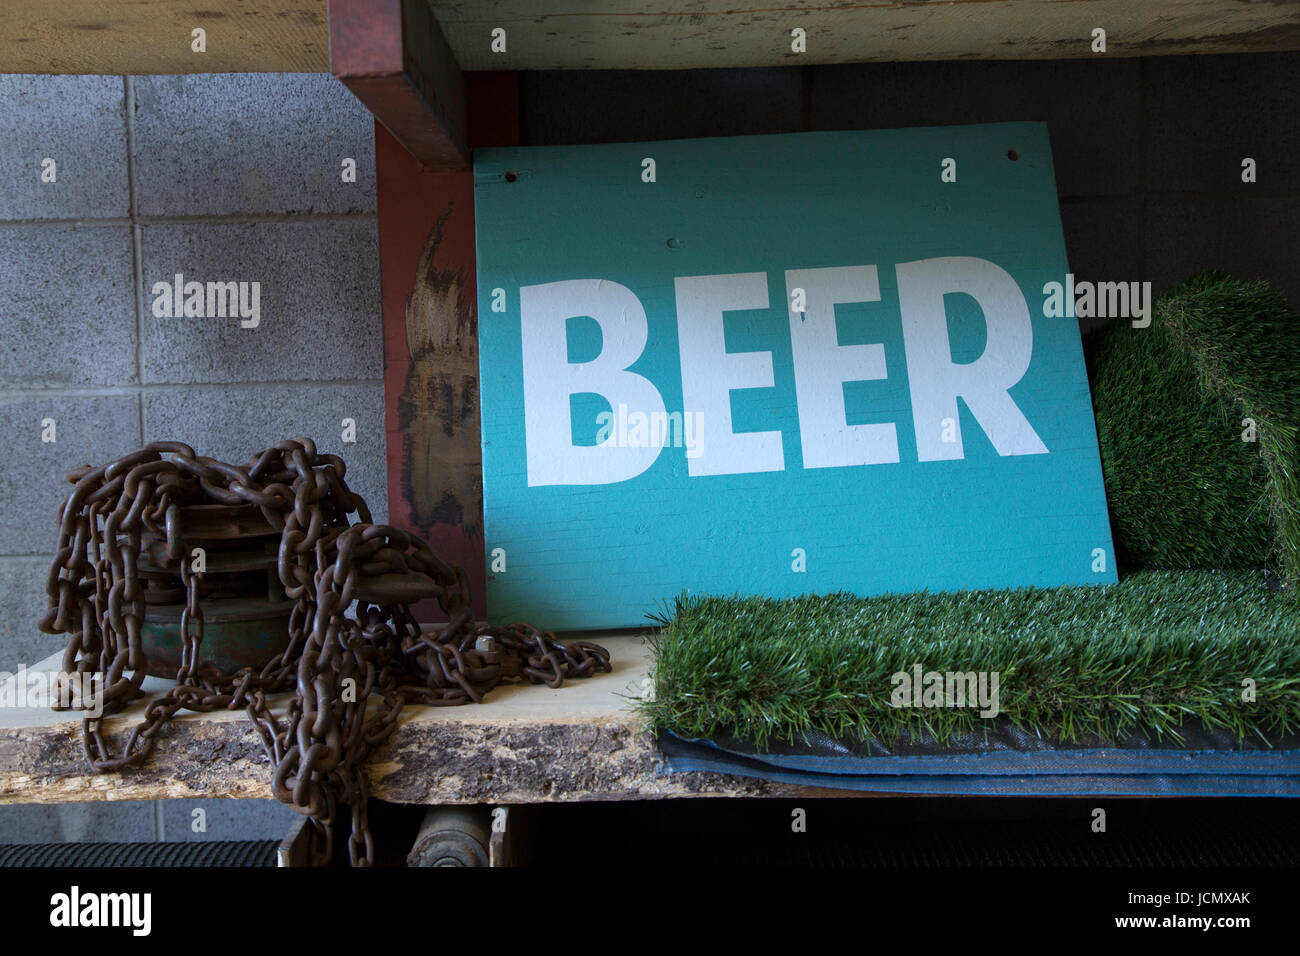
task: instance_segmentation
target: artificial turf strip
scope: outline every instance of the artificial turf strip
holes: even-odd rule
[[[889,740],[929,733],[941,744],[986,726],[974,708],[891,708],[892,676],[921,664],[925,671],[998,671],[1001,715],[1023,730],[1067,743],[1093,736],[1109,744],[1141,731],[1176,746],[1183,720],[1262,739],[1300,727],[1300,608],[1268,587],[1258,572],[1146,571],[1132,574],[1114,585],[859,597],[844,594],[790,598],[682,596],[661,619],[655,647],[654,698],[638,704],[654,726],[691,739],[733,734],[763,748],[775,739],[794,743],[805,733],[820,732],[840,741]],[[1243,701],[1243,681],[1255,681],[1255,702]]]
[[[1117,555],[1125,567],[1194,568],[1273,567],[1292,597],[1300,596],[1300,322],[1264,281],[1243,282],[1209,271],[1195,276],[1158,299],[1152,324],[1143,330],[1118,320],[1086,338],[1090,378],[1106,489]],[[1256,442],[1243,441],[1244,418],[1255,422]]]

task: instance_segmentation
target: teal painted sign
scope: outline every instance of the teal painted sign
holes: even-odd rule
[[[489,613],[494,620],[531,619],[553,629],[635,626],[679,592],[787,595],[843,590],[863,593],[1113,582],[1116,577],[1095,431],[1077,321],[1044,314],[1044,286],[1068,275],[1046,127],[1020,124],[722,138],[653,143],[476,150],[475,181],[484,486]]]

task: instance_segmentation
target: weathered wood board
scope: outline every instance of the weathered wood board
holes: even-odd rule
[[[556,690],[538,684],[497,687],[482,704],[447,708],[408,707],[391,742],[376,755],[369,766],[371,795],[390,802],[425,804],[528,803],[680,797],[825,795],[828,791],[709,773],[655,774],[661,757],[628,700],[642,693],[650,666],[649,649],[639,635],[610,635],[599,638],[612,653],[614,672],[571,682]],[[80,720],[74,713],[0,707],[0,804],[207,798],[270,798],[270,765],[254,729],[242,711],[180,716],[169,725],[145,766],[129,772],[98,775],[89,772],[80,740]],[[139,702],[122,715],[106,721],[106,734],[118,741],[140,717],[144,706]],[[36,669],[55,672],[61,663],[61,653],[32,666]],[[148,677],[144,689],[155,693],[171,684]],[[288,706],[287,694],[274,704],[279,714]]]
[[[428,172],[379,124],[375,130],[384,341],[385,405],[389,523],[426,539],[442,560],[467,569],[477,618],[485,617],[482,536],[482,503],[479,422],[472,179],[469,171]],[[421,621],[442,619],[433,602],[423,602],[415,611]]]
[[[209,0],[196,4],[135,0],[16,0],[0,4],[0,72],[133,75],[238,72],[329,72],[330,56],[326,0]],[[204,30],[202,53],[195,50],[194,29]]]
[[[428,0],[461,70],[625,69],[681,69],[943,59],[1025,59],[1300,50],[1300,10],[1293,2],[1224,3],[1219,0],[1004,0],[924,0],[827,3],[823,0],[788,0],[784,4],[739,5],[729,0],[611,0],[598,4],[576,0]],[[200,6],[142,0],[23,0],[0,5],[0,72],[121,74],[283,71],[325,72],[331,68],[326,0],[207,0]],[[197,55],[190,50],[191,31],[198,26],[209,33],[207,53]],[[1092,30],[1107,30],[1106,54],[1092,51]],[[805,51],[796,53],[791,31],[805,30]],[[493,49],[493,29],[505,30],[505,49]]]
[[[1300,6],[1288,3],[1225,3],[1220,0],[1002,0],[866,0],[787,0],[781,3],[737,3],[732,0],[610,0],[598,4],[579,0],[432,0],[435,15],[462,69],[684,69],[952,59],[1037,59],[1258,51],[1300,49]],[[1094,52],[1092,30],[1106,30],[1106,53]],[[492,47],[494,29],[505,30],[505,49]],[[804,52],[796,52],[793,29],[804,30]]]
[[[426,539],[443,560],[464,567],[469,577],[476,619],[486,618],[482,524],[482,475],[478,388],[478,348],[472,171],[468,168],[436,171],[425,168],[377,121],[375,129],[379,242],[384,336],[384,382],[389,523]],[[481,72],[466,78],[469,112],[468,143],[472,146],[507,146],[519,143],[518,80],[514,74]],[[444,619],[432,601],[415,608],[418,621]]]
[[[635,627],[681,592],[786,596],[847,590],[858,594],[1113,582],[1115,570],[1093,415],[1077,320],[1050,313],[1043,292],[1068,274],[1047,131],[1042,123],[705,139],[638,144],[486,150],[476,153],[475,184],[489,613],[497,620],[531,619],[557,629]]]

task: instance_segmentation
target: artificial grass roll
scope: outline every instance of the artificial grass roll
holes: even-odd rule
[[[1258,572],[1183,572],[1141,571],[1113,585],[858,597],[845,594],[791,598],[681,596],[655,639],[654,698],[640,704],[654,726],[690,738],[735,734],[762,747],[774,739],[795,742],[802,734],[819,732],[837,740],[892,740],[905,733],[930,733],[941,743],[986,726],[973,708],[891,707],[892,677],[921,665],[926,671],[999,672],[1000,713],[1020,728],[1067,742],[1092,735],[1111,743],[1135,731],[1176,742],[1185,719],[1263,739],[1300,725],[1300,608],[1268,589]],[[1242,691],[1247,678],[1253,681],[1254,698]]]
[[[1300,587],[1300,323],[1267,283],[1237,281],[1219,272],[1204,272],[1159,297],[1150,327],[1137,329],[1118,321],[1087,337],[1089,371],[1106,488],[1117,555],[1126,566],[1170,569],[1272,567],[1293,598]]]

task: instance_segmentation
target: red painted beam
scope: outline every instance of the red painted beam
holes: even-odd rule
[[[465,80],[427,3],[422,0],[328,0],[331,72],[355,94],[377,120],[422,166],[440,170],[466,169],[469,164]]]
[[[478,370],[477,304],[472,171],[432,171],[423,167],[383,127],[376,123],[375,140],[383,315],[389,523],[426,539],[442,559],[465,567],[470,577],[475,617],[486,620]],[[477,120],[470,123],[475,145],[515,145],[519,140],[518,81],[515,73],[469,74],[470,98]],[[418,621],[438,620],[437,606],[427,603],[415,609]]]

